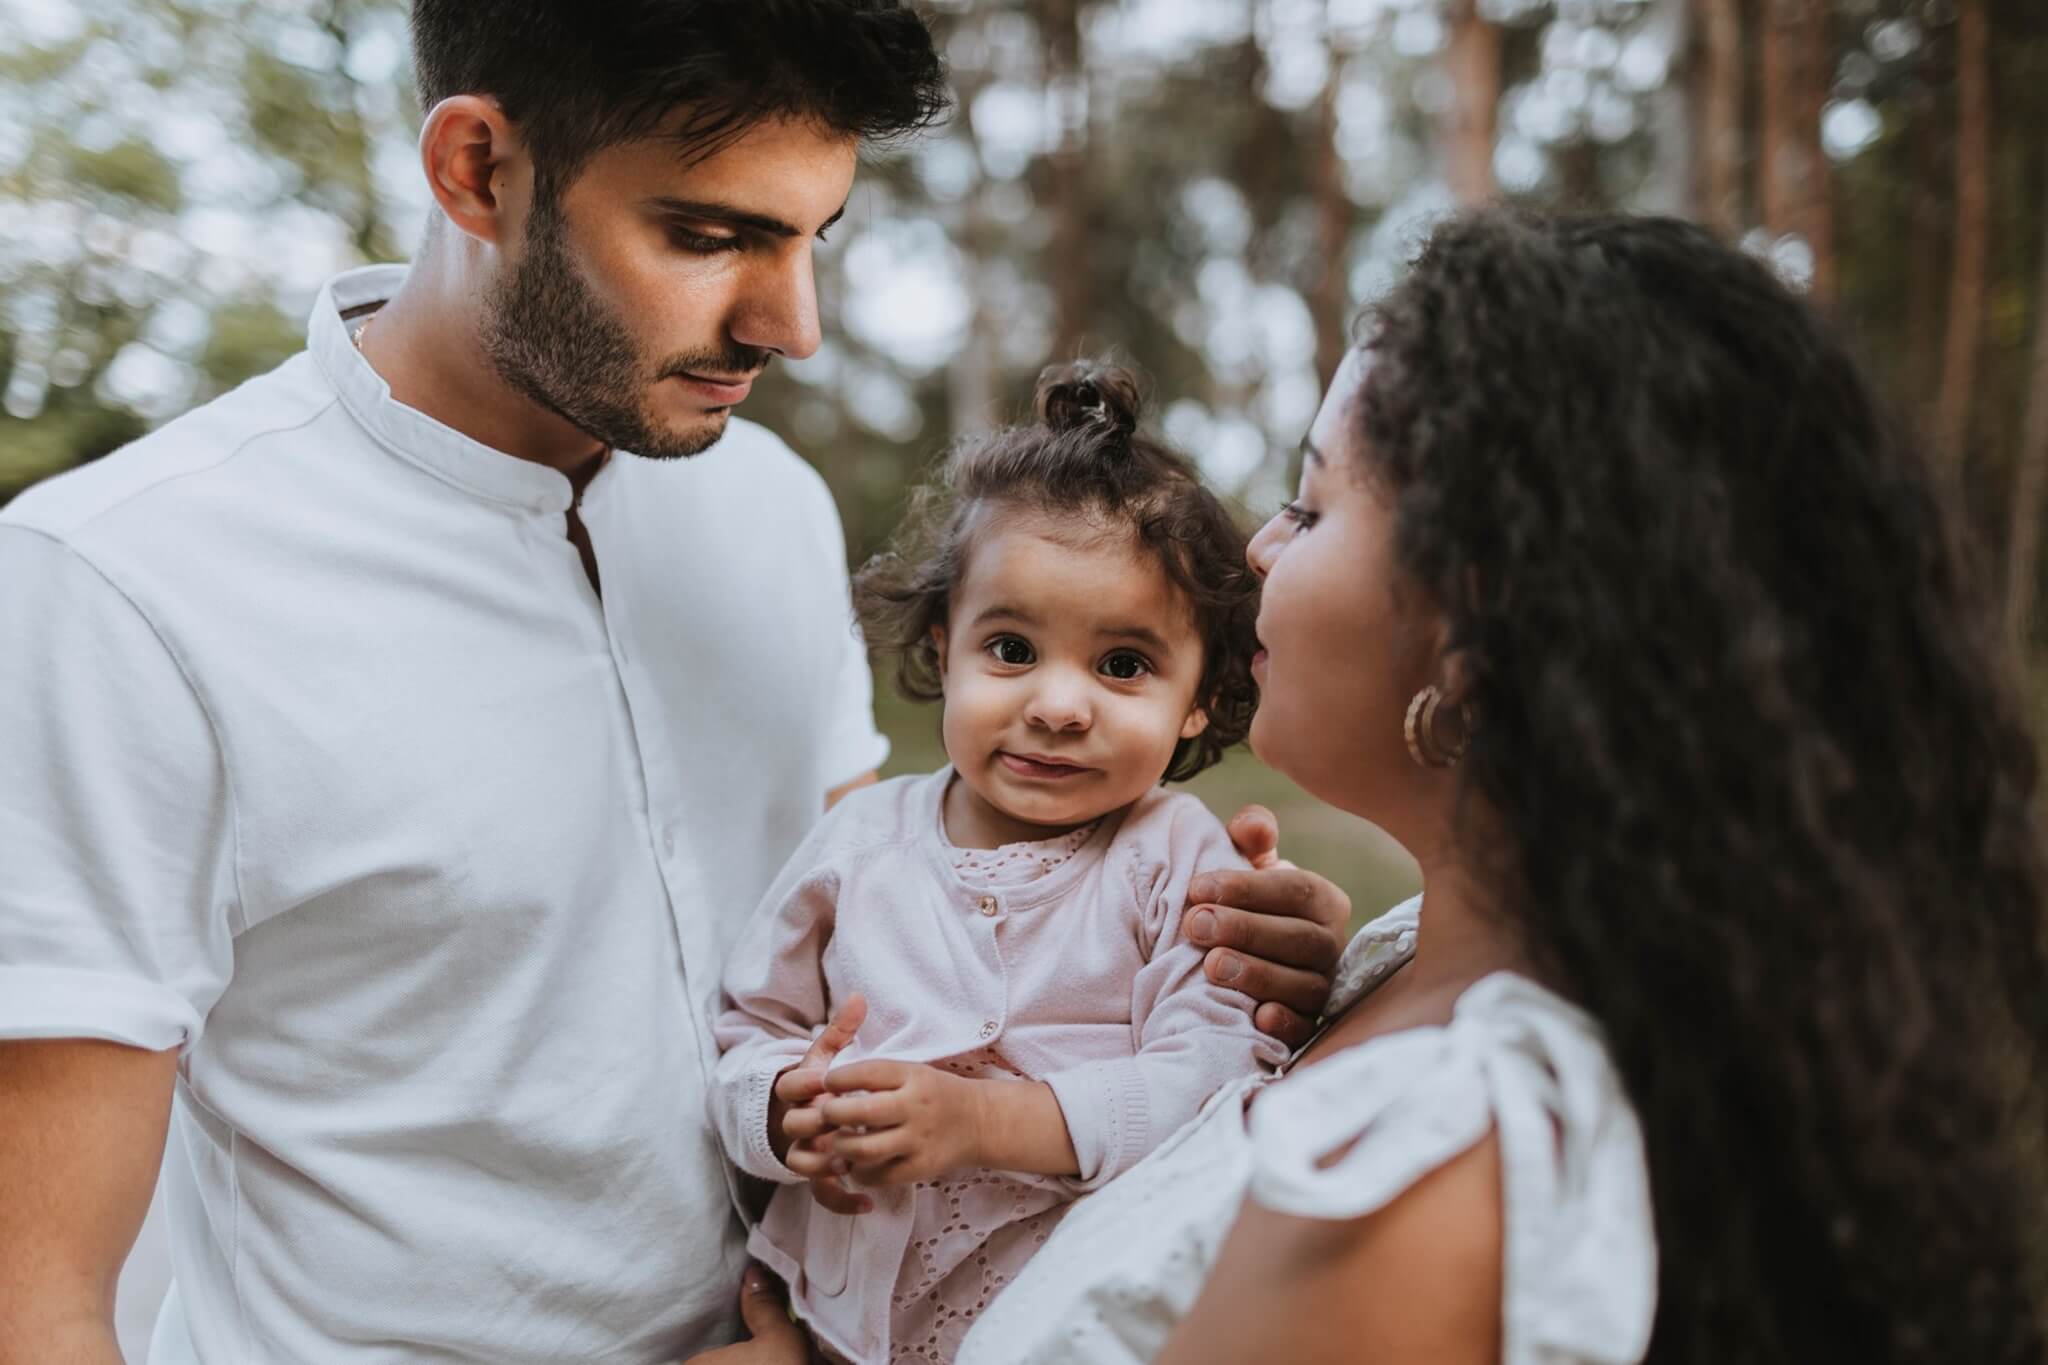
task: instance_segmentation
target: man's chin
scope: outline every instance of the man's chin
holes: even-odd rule
[[[731,410],[726,408],[707,411],[691,421],[658,427],[648,426],[635,441],[617,443],[635,455],[654,460],[683,459],[703,453],[718,441],[725,432]]]

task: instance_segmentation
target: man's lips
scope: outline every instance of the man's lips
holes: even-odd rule
[[[1002,751],[996,757],[1012,773],[1025,778],[1041,780],[1058,780],[1076,777],[1093,771],[1093,769],[1049,756],[1018,754]]]
[[[672,376],[715,406],[730,406],[743,400],[750,391],[755,375],[745,375],[735,379],[701,376],[684,372]]]

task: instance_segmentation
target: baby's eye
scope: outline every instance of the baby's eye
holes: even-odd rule
[[[1150,663],[1141,655],[1128,650],[1112,653],[1101,662],[1100,669],[1106,675],[1119,680],[1132,680],[1152,671]]]
[[[1029,643],[1016,636],[1001,636],[989,642],[984,648],[1000,663],[1012,666],[1024,666],[1034,662],[1035,656]]]

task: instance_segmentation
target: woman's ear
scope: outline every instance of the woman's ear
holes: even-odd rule
[[[1184,740],[1194,738],[1205,732],[1209,725],[1209,715],[1203,707],[1198,706],[1191,709],[1180,730],[1180,738]]]

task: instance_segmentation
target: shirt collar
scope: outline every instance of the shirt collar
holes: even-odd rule
[[[392,398],[389,387],[353,345],[353,324],[343,316],[362,313],[394,296],[406,276],[406,266],[380,265],[352,269],[329,280],[314,304],[308,328],[308,350],[352,417],[386,450],[450,484],[482,498],[545,513],[562,513],[570,507],[573,493],[567,476],[551,468],[489,447]]]

